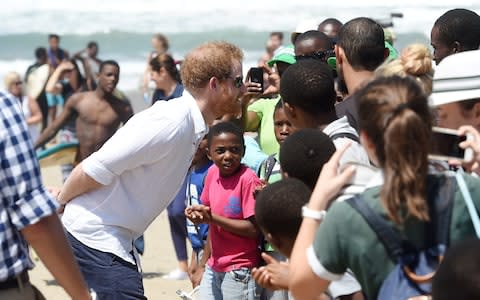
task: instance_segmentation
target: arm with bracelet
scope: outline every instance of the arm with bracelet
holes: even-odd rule
[[[350,144],[347,144],[336,151],[329,161],[323,167],[315,188],[312,193],[309,203],[302,208],[303,221],[295,242],[290,259],[290,279],[289,286],[290,290],[296,299],[312,299],[326,290],[330,282],[318,278],[313,272],[308,263],[307,254],[307,248],[312,245],[316,231],[326,214],[326,210],[329,206],[331,202],[347,182],[351,179],[354,174],[355,170],[353,166],[346,169],[340,174],[338,172],[339,161],[343,154]]]

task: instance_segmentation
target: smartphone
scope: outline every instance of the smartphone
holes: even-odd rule
[[[264,80],[264,76],[263,72],[264,72],[263,68],[259,67],[252,67],[249,71],[250,82],[259,83],[261,84],[261,91],[263,94]]]
[[[432,148],[429,155],[429,159],[443,160],[447,161],[453,159],[461,160],[467,162],[471,161],[473,158],[473,152],[471,148],[464,149],[459,146],[460,143],[473,137],[469,135],[463,136],[459,136],[456,130],[438,127],[432,127]]]

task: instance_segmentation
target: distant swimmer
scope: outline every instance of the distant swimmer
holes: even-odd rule
[[[98,86],[95,91],[76,93],[69,98],[60,116],[49,126],[44,130],[35,144],[35,148],[41,147],[55,136],[58,131],[72,118],[76,117],[76,128],[77,138],[79,142],[79,151],[77,158],[79,162],[97,150],[113,135],[120,125],[126,123],[129,118],[133,115],[133,110],[130,103],[119,99],[114,94],[115,89],[119,80],[120,68],[117,62],[112,60],[108,60],[101,63],[98,78]]]

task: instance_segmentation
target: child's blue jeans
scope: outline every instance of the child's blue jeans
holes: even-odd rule
[[[257,299],[256,294],[257,286],[251,274],[251,270],[247,268],[243,268],[226,272],[215,272],[210,267],[206,266],[200,285],[199,295],[199,299],[230,300],[253,300]]]

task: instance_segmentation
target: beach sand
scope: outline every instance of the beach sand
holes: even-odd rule
[[[177,263],[170,235],[167,215],[165,210],[150,226],[145,233],[145,253],[141,258],[141,262],[143,269],[145,295],[150,299],[180,299],[176,294],[177,290],[191,291],[191,285],[189,280],[178,281],[161,279],[161,276],[169,272],[177,267]],[[39,288],[48,300],[59,300],[70,299],[59,285],[55,281],[52,276],[32,251],[32,258],[34,256],[35,268],[29,272],[32,283]],[[42,168],[42,177],[46,186],[61,186],[61,175],[59,167]]]

